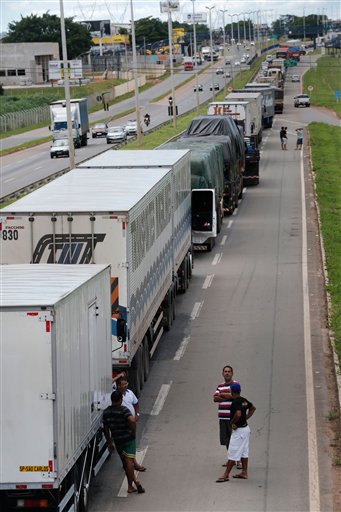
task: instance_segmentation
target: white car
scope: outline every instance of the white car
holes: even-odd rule
[[[217,68],[216,73],[216,75],[222,75],[224,74],[224,70],[221,68]]]
[[[298,107],[297,108],[301,106],[306,107],[310,107],[310,100],[309,96],[304,94],[301,94],[294,97],[294,107]]]
[[[119,142],[125,142],[127,139],[127,135],[124,127],[122,126],[116,126],[114,127],[110,127],[106,136],[107,144],[109,144]]]
[[[129,135],[137,135],[137,121],[135,120],[129,120],[125,128],[126,134]],[[141,133],[143,131],[141,126]]]
[[[296,74],[294,74],[293,76],[292,74],[291,81],[292,82],[300,82],[300,76]]]
[[[251,41],[250,44],[251,46],[255,46],[255,42],[253,41]]]
[[[231,75],[230,71],[226,71],[225,76],[226,78],[230,78],[231,76]]]
[[[246,58],[244,57],[242,57],[240,61],[242,63],[246,63]]]
[[[240,66],[241,65],[240,61],[235,61],[234,64],[234,66]]]
[[[50,155],[53,160],[53,158],[62,157],[69,157],[69,144],[68,139],[58,139],[53,142],[53,143],[50,149]]]

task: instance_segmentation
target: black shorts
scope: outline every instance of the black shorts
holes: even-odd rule
[[[219,422],[220,440],[220,444],[225,446],[228,448],[230,440],[232,430],[230,425],[230,421],[228,420],[221,420],[220,418]]]

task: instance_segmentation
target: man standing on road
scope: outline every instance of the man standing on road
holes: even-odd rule
[[[249,446],[250,430],[247,421],[254,413],[256,409],[254,405],[245,398],[240,396],[241,388],[239,383],[233,383],[230,387],[232,398],[231,411],[231,417],[230,424],[232,431],[228,453],[228,460],[225,472],[222,477],[218,478],[215,482],[219,483],[229,481],[229,475],[236,461],[241,460],[242,465],[242,469],[241,473],[234,475],[233,478],[240,479],[248,479],[248,466]]]
[[[297,128],[296,131],[297,135],[296,148],[297,150],[301,150],[302,149],[303,139],[303,128]]]
[[[223,368],[222,373],[224,378],[224,382],[218,385],[215,392],[213,396],[213,401],[218,404],[219,431],[220,433],[220,444],[225,446],[228,451],[231,434],[230,419],[230,410],[232,398],[230,388],[231,384],[236,383],[233,379],[233,368],[228,365]]]
[[[122,405],[122,393],[119,391],[114,391],[111,396],[112,405],[107,408],[103,413],[103,418],[104,434],[106,439],[109,452],[112,453],[114,449],[113,443],[114,441],[116,449],[122,460],[128,483],[128,493],[138,492],[143,494],[145,491],[140,482],[136,479],[134,469],[134,461],[136,454],[136,423],[135,418],[127,408]],[[132,485],[135,484],[136,488]]]
[[[138,400],[133,391],[128,389],[128,382],[127,377],[121,376],[116,380],[117,390],[122,393],[122,405],[128,408],[131,414],[135,418],[135,422],[137,423],[140,415],[140,412]],[[138,464],[135,458],[134,460],[134,470],[141,472],[147,471],[145,467]]]

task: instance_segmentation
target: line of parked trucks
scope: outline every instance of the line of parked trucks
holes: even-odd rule
[[[175,318],[175,303],[177,294],[186,292],[192,274],[194,249],[212,249],[225,215],[232,213],[243,193],[243,185],[259,183],[259,146],[263,129],[271,126],[267,116],[265,95],[253,87],[229,95],[224,102],[213,102],[208,107],[208,115],[194,118],[183,136],[154,150],[107,151],[78,165],[75,169],[3,209],[0,218],[2,291],[0,305],[2,332],[1,391],[1,428],[0,503],[3,510],[87,511],[90,482],[109,456],[102,430],[101,416],[110,396],[113,375],[125,369],[129,371],[129,382],[138,395],[149,373],[150,362],[164,331],[169,330]],[[248,160],[248,148],[253,150],[254,160]]]

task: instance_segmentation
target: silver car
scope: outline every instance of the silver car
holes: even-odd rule
[[[120,126],[115,126],[117,127],[109,127],[109,129],[106,137],[107,141],[107,145],[108,144],[119,142],[125,142],[127,139],[127,135],[124,127]]]
[[[129,120],[125,128],[127,135],[137,135],[137,121],[135,120]],[[141,126],[141,133],[143,131]]]
[[[50,149],[50,155],[53,160],[53,158],[62,157],[69,157],[69,144],[68,139],[58,139],[53,142],[53,143]]]

